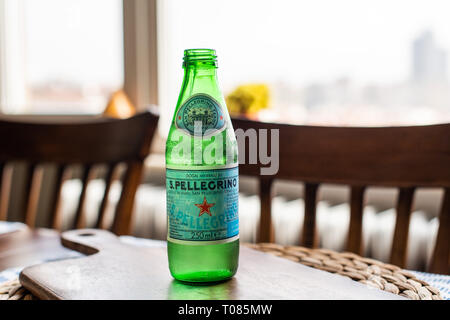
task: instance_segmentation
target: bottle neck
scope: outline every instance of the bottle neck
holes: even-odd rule
[[[205,93],[213,95],[220,93],[217,76],[217,67],[210,65],[206,65],[190,64],[186,66],[185,65],[184,70],[183,91],[189,95],[197,93]]]
[[[189,65],[184,68],[184,74],[185,80],[190,80],[196,78],[208,80],[217,80],[217,68],[212,66],[205,66]]]

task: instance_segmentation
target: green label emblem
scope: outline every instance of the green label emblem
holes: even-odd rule
[[[175,123],[177,128],[182,130],[193,136],[199,132],[200,132],[200,126],[196,131],[196,126],[202,125],[201,126],[201,135],[210,135],[222,130],[225,126],[225,117],[219,103],[209,95],[203,94],[198,94],[189,98],[180,108],[176,115],[176,119]]]

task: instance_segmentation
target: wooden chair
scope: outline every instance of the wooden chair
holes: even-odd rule
[[[279,172],[272,176],[260,176],[260,168],[265,165],[240,164],[240,175],[258,176],[261,212],[258,242],[273,242],[274,238],[271,220],[271,185],[275,179],[295,180],[304,182],[305,211],[301,245],[308,247],[316,247],[316,198],[320,183],[346,184],[351,187],[350,205],[351,215],[347,245],[347,250],[362,254],[362,227],[364,192],[367,186],[382,186],[399,188],[397,204],[397,215],[390,260],[393,264],[404,267],[406,262],[408,232],[414,191],[418,187],[445,188],[444,197],[439,218],[440,224],[430,272],[449,274],[450,220],[450,124],[424,126],[368,128],[348,127],[323,127],[265,123],[235,118],[233,122],[234,129],[279,129]],[[244,149],[248,151],[248,138]]]
[[[112,231],[118,234],[126,234],[130,232],[132,210],[136,190],[140,182],[144,160],[149,153],[151,142],[157,126],[158,115],[148,112],[144,112],[127,119],[98,118],[74,123],[29,123],[0,120],[0,179],[0,188],[1,192],[0,205],[0,220],[7,220],[8,202],[11,183],[11,174],[6,174],[5,165],[10,162],[23,161],[27,163],[28,168],[26,176],[24,209],[25,213],[25,223],[33,228],[35,224],[37,207],[40,191],[42,175],[39,165],[49,163],[57,166],[57,171],[54,190],[50,200],[50,210],[48,226],[57,229],[61,228],[60,200],[62,184],[70,166],[81,165],[82,169],[81,179],[82,183],[82,189],[77,206],[73,228],[85,228],[86,219],[84,209],[87,186],[95,170],[96,165],[106,165],[105,188],[97,219],[96,227],[101,228],[105,227],[105,211],[110,188],[117,171],[118,166],[124,164],[126,168],[123,178],[121,194],[116,208],[112,227]]]

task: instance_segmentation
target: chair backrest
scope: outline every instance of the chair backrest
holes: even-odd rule
[[[57,168],[57,172],[53,190],[50,201],[50,210],[48,226],[57,229],[61,228],[60,202],[62,185],[68,172],[73,165],[81,165],[81,172],[82,189],[76,210],[73,228],[80,228],[85,227],[86,221],[84,210],[87,186],[90,180],[94,177],[95,167],[99,165],[106,166],[105,189],[99,210],[96,227],[105,227],[105,210],[112,182],[116,178],[119,165],[125,165],[126,169],[122,181],[122,189],[118,204],[116,208],[112,229],[116,234],[126,234],[130,233],[131,217],[135,193],[140,182],[144,160],[149,153],[151,142],[157,126],[158,115],[148,112],[144,112],[127,119],[96,118],[76,123],[41,123],[19,122],[7,120],[0,120],[0,220],[7,220],[8,202],[11,185],[11,174],[6,168],[8,163],[17,161],[26,162],[28,167],[25,182],[25,197],[24,201],[25,221],[28,226],[34,227],[42,177],[42,164],[54,164]]]
[[[390,261],[399,266],[405,267],[409,224],[415,187],[437,187],[445,190],[439,219],[440,223],[431,268],[433,272],[449,273],[450,219],[450,124],[403,127],[379,127],[375,128],[303,126],[260,122],[235,118],[233,122],[234,129],[267,129],[270,134],[270,129],[279,129],[279,171],[273,176],[260,176],[260,169],[264,164],[240,164],[240,174],[259,177],[261,213],[258,242],[272,242],[274,238],[271,222],[271,186],[274,179],[296,180],[304,182],[305,215],[301,242],[303,246],[312,247],[316,246],[316,200],[318,188],[321,183],[345,184],[350,186],[351,190],[350,204],[351,216],[346,250],[362,254],[362,227],[364,192],[367,186],[383,186],[400,188],[397,203],[397,215]],[[249,142],[246,138],[246,151]]]

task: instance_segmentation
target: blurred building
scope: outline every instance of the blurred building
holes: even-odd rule
[[[447,81],[447,53],[437,45],[431,31],[424,31],[413,43],[413,57],[412,76],[414,82],[422,84],[441,84]]]

